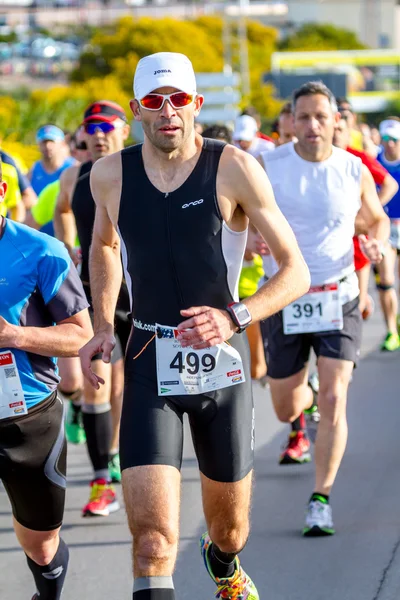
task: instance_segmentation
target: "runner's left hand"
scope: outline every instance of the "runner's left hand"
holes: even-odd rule
[[[10,323],[0,316],[0,348],[11,348],[15,347],[18,332],[18,328]]]
[[[181,315],[188,318],[177,326],[179,333],[178,340],[184,348],[190,346],[196,349],[202,349],[217,345],[231,338],[237,329],[227,311],[213,308],[207,306],[193,307],[181,311]]]
[[[363,234],[359,236],[360,247],[363,253],[371,262],[375,264],[379,264],[382,260],[384,256],[382,250],[382,243],[374,239],[369,239]]]

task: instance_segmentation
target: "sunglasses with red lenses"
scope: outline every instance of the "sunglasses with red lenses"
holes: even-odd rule
[[[161,110],[164,104],[167,99],[171,105],[175,109],[180,109],[191,104],[194,100],[195,96],[193,94],[189,94],[185,92],[176,92],[171,94],[158,94],[152,93],[147,95],[139,100],[140,105],[145,109],[155,111]]]
[[[88,123],[84,124],[84,129],[87,134],[92,135],[98,132],[102,132],[103,134],[107,134],[113,131],[117,128],[123,127],[123,125],[116,124],[105,122],[96,122],[92,123]]]

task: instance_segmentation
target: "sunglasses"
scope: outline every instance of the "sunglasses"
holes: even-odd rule
[[[107,134],[115,130],[115,129],[124,127],[124,124],[118,122],[118,123],[99,122],[97,123],[88,123],[84,124],[84,130],[88,135],[93,135],[98,132],[102,132],[103,134]]]
[[[399,141],[400,140],[396,138],[388,135],[383,135],[382,137],[382,141],[385,142],[395,142],[395,143]]]
[[[139,100],[139,104],[146,110],[157,111],[161,110],[167,100],[168,100],[172,107],[177,110],[189,105],[194,101],[195,95],[183,92],[177,92],[170,94],[148,94],[143,98]]]

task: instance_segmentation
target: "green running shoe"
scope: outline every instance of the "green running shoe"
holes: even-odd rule
[[[220,598],[224,600],[259,600],[259,594],[253,582],[240,566],[240,562],[238,557],[235,558],[235,572],[233,576],[229,578],[219,578],[214,576],[211,569],[208,558],[208,551],[212,543],[207,531],[200,539],[200,550],[207,570],[210,576],[217,585],[216,598]]]
[[[118,452],[117,454],[111,455],[109,460],[108,467],[112,483],[121,483],[121,481],[122,475],[121,477],[120,460]]]
[[[67,441],[73,444],[80,445],[86,443],[86,437],[85,432],[83,427],[81,407],[75,405],[70,401],[68,401],[68,404],[66,420],[66,433]]]
[[[388,333],[385,338],[381,346],[381,351],[385,351],[392,352],[398,350],[400,347],[400,339],[398,334]]]

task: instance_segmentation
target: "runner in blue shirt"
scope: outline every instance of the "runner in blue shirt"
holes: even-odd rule
[[[384,208],[390,219],[390,233],[389,244],[383,262],[379,265],[377,286],[379,291],[380,301],[387,328],[387,335],[380,349],[392,348],[396,351],[400,346],[400,339],[398,332],[400,321],[398,314],[398,300],[394,286],[395,286],[396,257],[400,252],[400,189]],[[396,117],[390,117],[379,125],[382,143],[382,149],[378,156],[378,160],[387,170],[400,186],[400,119]],[[396,343],[388,345],[393,339]]]
[[[47,125],[40,127],[36,135],[36,139],[42,158],[33,165],[28,175],[34,190],[37,195],[49,184],[59,179],[62,172],[67,168],[75,164],[75,160],[69,156],[64,134],[62,130],[54,125]]]
[[[64,430],[64,407],[57,395],[58,376],[55,356],[77,356],[79,349],[91,336],[92,331],[87,308],[88,304],[80,280],[65,248],[57,240],[0,216],[0,249],[4,259],[0,264],[0,476],[12,506],[15,532],[24,551],[37,588],[33,600],[59,600],[68,566],[68,548],[59,535],[64,509],[66,481],[66,444]],[[2,181],[0,161],[0,204],[4,201],[7,185]]]

